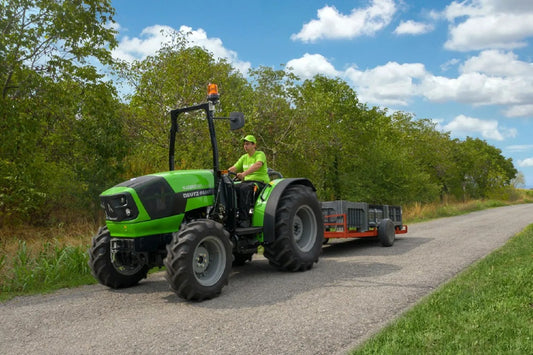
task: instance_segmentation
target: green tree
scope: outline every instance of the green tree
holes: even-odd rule
[[[421,165],[416,144],[420,141],[416,138],[422,136],[415,124],[411,115],[399,112],[389,115],[386,110],[374,108],[364,111],[365,122],[363,133],[364,138],[361,146],[360,159],[358,168],[360,177],[355,186],[358,197],[364,201],[389,204],[399,204],[411,201],[426,201],[434,199],[437,193],[435,186],[431,182],[430,174]]]
[[[107,27],[113,20],[114,11],[109,0],[4,0],[0,5],[0,54],[2,65],[0,70],[2,98],[27,96],[34,89],[37,77],[47,77],[55,79],[66,77],[77,78],[81,80],[93,80],[97,78],[96,68],[92,65],[88,64],[93,58],[104,64],[110,64],[112,60],[109,49],[116,46],[115,31]]]
[[[460,150],[463,156],[464,167],[462,171],[464,198],[468,197],[477,198],[487,198],[490,193],[509,185],[518,172],[514,166],[512,160],[503,156],[500,149],[490,145],[485,141],[478,138],[467,137],[466,140],[460,143]]]
[[[249,111],[251,106],[249,99],[251,90],[247,80],[224,59],[216,60],[212,54],[197,46],[191,46],[185,33],[173,33],[168,35],[168,42],[154,55],[130,64],[122,63],[118,68],[118,73],[133,87],[133,92],[129,97],[128,129],[133,142],[128,160],[128,175],[134,176],[168,169],[168,142],[170,123],[170,110],[177,107],[189,106],[206,101],[208,83],[217,83],[222,101],[217,107],[216,117],[228,116],[231,111]],[[207,123],[202,119],[206,114],[202,112],[192,112],[178,117],[178,130],[176,149],[176,169],[207,168],[212,166],[212,156]],[[239,137],[243,132],[230,133],[227,124],[216,122],[220,154],[221,166],[230,165],[236,157],[235,150],[240,148]]]
[[[110,101],[116,100],[115,90],[109,85],[103,83],[96,67],[98,63],[105,65],[111,62],[110,49],[116,45],[115,32],[109,27],[114,11],[108,0],[53,1],[49,0],[9,0],[0,2],[0,129],[4,137],[10,137],[0,141],[0,224],[17,222],[46,223],[51,212],[75,206],[86,207],[79,199],[82,191],[89,191],[90,181],[85,181],[77,173],[75,157],[79,158],[78,148],[85,143],[80,140],[84,133],[78,130],[84,128],[81,123],[88,119],[87,109],[83,101],[94,95],[103,95]],[[109,115],[114,117],[114,104],[100,106],[97,115],[110,111]],[[92,178],[98,174],[93,171]]]
[[[292,167],[291,147],[293,143],[293,133],[296,126],[294,110],[291,106],[291,92],[295,90],[297,77],[283,70],[275,70],[269,67],[260,67],[250,70],[250,81],[252,82],[253,92],[250,98],[251,104],[246,114],[248,124],[246,128],[260,139],[260,149],[266,153],[269,166],[288,176],[295,176]]]
[[[354,91],[343,81],[339,79],[332,79],[322,76],[316,76],[311,80],[306,80],[298,91],[295,101],[298,118],[298,129],[294,132],[298,134],[294,139],[293,149],[300,162],[299,167],[302,176],[310,176],[318,187],[323,198],[330,200],[351,197],[348,192],[353,175],[349,173],[351,167],[357,164],[359,149],[353,150],[356,142],[362,139],[361,132],[362,117],[357,97]]]

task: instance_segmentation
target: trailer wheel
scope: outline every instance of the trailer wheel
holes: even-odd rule
[[[386,219],[381,220],[378,226],[378,237],[383,247],[389,247],[393,245],[395,240],[395,229],[394,224],[391,219],[386,218]]]
[[[275,222],[276,241],[264,246],[264,255],[271,265],[289,271],[304,271],[312,268],[314,262],[318,262],[324,240],[322,214],[320,205],[312,189],[303,185],[290,185],[283,193],[277,207]]]
[[[183,299],[200,301],[218,296],[224,286],[228,283],[232,260],[231,251],[231,244],[228,233],[221,224],[211,220],[203,219],[188,223],[184,228],[173,234],[172,242],[167,245],[167,255],[163,262],[166,267],[166,278],[171,289]]]
[[[93,276],[103,285],[116,289],[130,287],[135,285],[142,279],[146,277],[149,267],[145,264],[136,259],[121,263],[117,259],[114,263],[111,257],[111,238],[107,227],[105,226],[100,228],[98,232],[92,239],[92,243],[89,252],[89,265]]]

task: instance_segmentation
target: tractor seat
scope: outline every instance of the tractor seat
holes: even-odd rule
[[[276,171],[275,170],[271,168],[267,168],[267,173],[271,181],[276,179],[280,179],[284,177],[283,176],[280,172]]]

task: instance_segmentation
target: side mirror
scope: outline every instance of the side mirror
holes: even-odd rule
[[[229,117],[230,123],[230,128],[231,130],[235,130],[239,129],[243,127],[245,122],[244,118],[244,114],[240,112],[231,112]]]

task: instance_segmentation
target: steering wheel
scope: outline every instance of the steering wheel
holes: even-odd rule
[[[236,182],[240,181],[237,177],[237,173],[233,172],[228,170],[228,175],[232,178],[230,179],[234,182]]]

